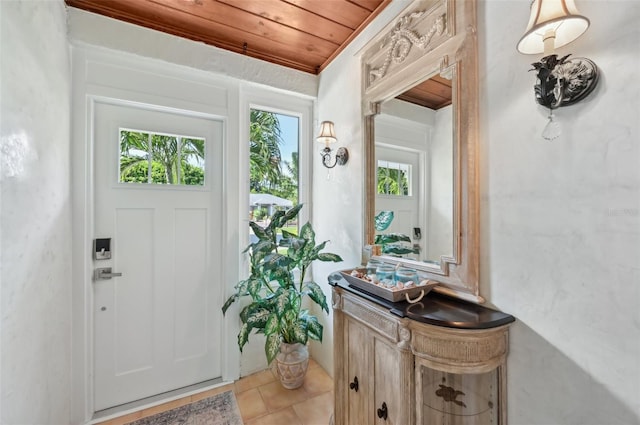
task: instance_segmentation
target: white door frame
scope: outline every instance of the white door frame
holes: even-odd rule
[[[238,161],[238,146],[228,141],[237,138],[237,122],[229,112],[237,107],[237,84],[215,80],[204,72],[182,68],[174,69],[166,63],[124,55],[119,52],[90,52],[82,48],[73,48],[73,92],[71,160],[72,168],[72,315],[72,388],[71,424],[87,424],[94,414],[93,397],[93,299],[92,276],[94,264],[91,255],[94,221],[94,139],[94,108],[96,101],[111,103],[138,104],[197,117],[223,121],[223,205],[227,208],[223,211],[222,236],[225,255],[222,273],[228,283],[238,281],[238,268],[232,266],[238,263],[240,249],[238,241],[238,169],[233,161]],[[100,75],[100,61],[104,63],[106,68],[116,66],[123,74],[150,73],[158,80],[165,78],[187,82],[193,80],[201,87],[206,84],[212,89],[226,93],[223,107],[163,96],[152,91],[139,92],[93,83],[88,76],[90,63]],[[237,326],[230,320],[223,328],[222,343],[225,348],[222,354],[223,381],[232,381],[239,376],[236,341]],[[228,92],[236,92],[234,97]],[[229,292],[229,284],[224,290]]]

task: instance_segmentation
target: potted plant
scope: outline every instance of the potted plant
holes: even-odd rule
[[[399,233],[388,233],[384,234],[379,234],[375,235],[374,245],[378,245],[381,246],[381,254],[390,254],[393,256],[399,256],[407,254],[419,254],[419,249],[415,248],[410,245],[412,241],[407,235]],[[394,211],[382,211],[375,216],[374,221],[375,229],[378,231],[384,231],[389,227],[394,217]]]
[[[310,223],[306,223],[297,235],[283,229],[287,222],[295,218],[302,207],[300,204],[286,211],[276,211],[270,218],[269,223],[265,229],[254,222],[249,223],[258,240],[247,247],[244,252],[248,252],[250,260],[250,276],[235,286],[235,293],[228,298],[222,308],[223,315],[234,302],[245,297],[249,297],[249,303],[240,312],[242,326],[238,335],[238,345],[241,351],[247,342],[252,331],[266,335],[265,352],[269,365],[275,360],[275,367],[284,387],[292,389],[302,385],[308,364],[308,354],[307,343],[309,339],[322,341],[323,327],[318,321],[302,304],[307,297],[328,313],[328,307],[325,295],[319,285],[311,281],[306,283],[305,278],[310,265],[314,260],[338,262],[343,260],[336,254],[321,252],[328,241],[316,245],[314,232]]]

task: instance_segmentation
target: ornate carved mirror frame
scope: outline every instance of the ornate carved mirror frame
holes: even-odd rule
[[[478,100],[476,22],[476,2],[469,0],[417,0],[412,3],[393,21],[365,46],[362,58],[364,137],[366,179],[365,202],[366,211],[365,226],[365,242],[372,245],[375,237],[374,223],[376,190],[375,138],[375,117],[380,111],[381,102],[391,99],[417,84],[437,74],[452,76],[453,130],[453,255],[441,257],[439,265],[400,258],[384,256],[384,261],[402,263],[422,271],[428,278],[442,283],[435,290],[475,302],[484,302],[479,293],[479,226],[477,152]]]

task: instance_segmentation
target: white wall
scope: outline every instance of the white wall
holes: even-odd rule
[[[640,422],[640,144],[640,3],[631,1],[581,1],[576,4],[591,21],[590,29],[577,41],[559,50],[559,54],[573,53],[593,59],[602,71],[598,88],[584,102],[556,111],[564,135],[551,143],[539,137],[546,123],[547,112],[533,101],[534,73],[526,72],[537,57],[518,54],[515,48],[528,14],[527,2],[481,1],[479,13],[481,124],[481,255],[482,291],[497,307],[519,318],[512,332],[509,366],[509,418],[511,424],[627,424]]]
[[[70,352],[71,335],[70,326],[71,307],[70,252],[71,238],[69,134],[70,98],[69,56],[66,35],[66,15],[63,1],[1,1],[0,5],[1,25],[1,87],[2,96],[1,119],[1,268],[2,303],[1,364],[1,407],[0,422],[8,424],[69,424],[71,359]]]
[[[512,328],[508,369],[508,412],[510,424],[591,424],[638,423],[640,419],[640,288],[640,105],[640,36],[637,23],[640,19],[640,3],[631,1],[580,1],[577,6],[592,22],[584,36],[558,53],[574,52],[592,58],[602,70],[601,82],[595,92],[583,102],[556,112],[563,128],[563,137],[551,143],[540,138],[547,114],[533,101],[534,74],[526,72],[536,57],[520,55],[514,48],[527,23],[529,2],[486,0],[479,2],[478,28],[480,59],[481,279],[481,294],[497,307],[519,319]],[[335,168],[329,181],[319,161],[314,163],[314,220],[318,233],[333,240],[332,249],[345,257],[344,268],[359,263],[362,244],[362,189],[363,173],[359,58],[353,54],[363,43],[358,37],[353,49],[348,49],[321,74],[318,98],[319,118],[334,120],[340,144],[348,146],[351,157],[346,167]],[[312,348],[327,367],[333,341]],[[336,265],[314,267],[316,281],[323,282]],[[381,28],[391,17],[384,12],[371,27]],[[404,2],[395,1],[386,12],[399,9]]]

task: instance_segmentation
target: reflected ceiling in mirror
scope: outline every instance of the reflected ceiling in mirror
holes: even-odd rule
[[[397,99],[428,108],[432,110],[436,110],[451,105],[452,101],[452,86],[451,79],[436,75],[409,89],[403,93],[397,96]]]

